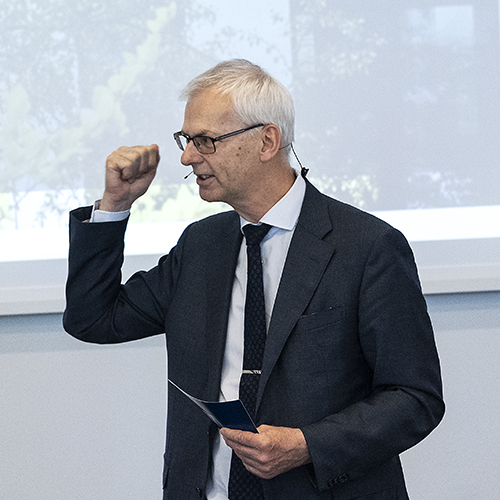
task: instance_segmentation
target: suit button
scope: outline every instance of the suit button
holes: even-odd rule
[[[203,498],[203,489],[198,487],[197,486],[196,490],[198,497],[199,498]]]
[[[333,479],[328,480],[327,485],[327,486],[331,488],[332,487],[335,485],[344,483],[348,481],[350,479],[349,478],[348,474],[345,473]]]
[[[336,484],[341,484],[347,482],[349,479],[348,475],[344,473],[344,474],[341,475],[334,480]]]

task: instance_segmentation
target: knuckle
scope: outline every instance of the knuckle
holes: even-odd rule
[[[268,467],[269,462],[271,458],[270,454],[267,450],[262,450],[257,454],[256,459],[259,464],[264,468]]]
[[[260,472],[261,477],[265,479],[270,479],[274,476],[272,468],[268,465],[264,465],[266,466],[261,467]]]
[[[261,449],[263,453],[269,454],[272,452],[274,445],[272,441],[268,439],[264,439],[262,442],[262,444]]]

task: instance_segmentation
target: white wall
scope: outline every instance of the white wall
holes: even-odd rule
[[[161,477],[165,430],[165,355],[164,340],[160,337],[118,346],[98,346],[83,344],[63,332],[60,315],[0,317],[0,500],[145,500],[161,498]]]
[[[0,500],[152,500],[161,498],[161,472],[164,443],[165,389],[165,355],[163,339],[159,337],[120,346],[94,346],[78,342],[62,331],[60,314],[0,317]],[[427,297],[442,363],[447,413],[440,427],[422,443],[402,456],[411,500],[499,500],[500,478],[497,471],[500,460],[500,395],[498,390],[500,341],[500,292],[475,294],[439,295]]]
[[[413,500],[498,500],[500,496],[500,477],[499,473],[500,455],[500,393],[499,389],[500,369],[500,292],[488,293],[427,296],[428,303],[436,334],[436,339],[441,360],[447,409],[443,422],[431,435],[418,446],[404,454],[403,458],[409,491]]]

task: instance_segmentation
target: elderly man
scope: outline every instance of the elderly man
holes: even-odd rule
[[[323,195],[289,164],[294,126],[293,100],[285,88],[259,67],[241,59],[221,63],[193,80],[182,93],[187,102],[182,130],[173,135],[182,151],[181,163],[192,168],[203,200],[226,202],[235,209],[191,224],[183,233],[175,247],[151,271],[138,273],[122,286],[120,273],[127,216],[135,200],[146,192],[155,175],[160,160],[158,146],[121,147],[107,158],[105,192],[96,205],[71,212],[70,262],[64,323],[68,332],[81,340],[99,343],[123,342],[165,333],[170,377],[183,390],[203,400],[242,400],[257,425],[258,433],[218,427],[177,390],[169,390],[167,440],[164,470],[164,499],[182,500],[204,498],[209,500],[350,499],[404,500],[408,498],[398,455],[424,438],[438,424],[444,412],[438,356],[412,253],[404,237],[389,225],[364,212]]]

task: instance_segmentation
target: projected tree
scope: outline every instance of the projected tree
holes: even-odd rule
[[[221,12],[211,12],[202,0],[148,1],[139,0],[96,2],[89,0],[0,0],[0,227],[15,227],[20,204],[35,192],[40,193],[36,218],[41,226],[47,217],[66,210],[65,198],[76,198],[88,204],[102,193],[104,158],[120,144],[146,143],[168,136],[161,155],[178,165],[179,152],[170,137],[182,124],[182,104],[177,101],[178,91],[192,76],[230,54],[233,47],[261,46],[277,60],[288,63],[298,114],[296,148],[315,182],[323,191],[367,209],[415,208],[478,204],[499,204],[500,150],[495,146],[499,131],[500,101],[497,90],[500,77],[499,53],[483,50],[498,35],[498,1],[460,2],[444,6],[437,2],[382,2],[366,2],[310,0],[289,0],[290,15],[272,13],[275,29],[265,39],[248,30],[227,26],[217,31],[210,25]],[[169,167],[161,168],[152,190],[135,206],[134,217],[149,220],[198,217],[219,207],[198,208],[196,191],[180,183],[183,174]],[[277,36],[291,39],[291,61],[274,45]],[[192,41],[192,33],[199,28],[209,30],[211,38],[201,47]],[[480,176],[477,165],[485,166],[488,176]]]
[[[155,123],[177,106],[177,97],[173,89],[178,81],[188,81],[187,69],[200,56],[190,49],[185,41],[185,25],[193,2],[174,2],[110,1],[103,4],[89,1],[44,0],[28,2],[3,0],[0,4],[0,68],[1,115],[0,123],[0,219],[15,221],[19,206],[25,196],[36,190],[45,190],[45,196],[38,215],[41,224],[47,214],[61,206],[61,196],[68,196],[68,190],[83,190],[88,202],[102,189],[104,159],[110,151],[103,144],[115,144],[117,136],[125,143],[147,135]],[[166,195],[160,192],[156,194],[160,199]]]
[[[313,167],[310,172],[321,172],[320,177],[333,194],[352,202],[360,195],[366,209],[391,209],[492,204],[500,203],[499,175],[500,151],[496,144],[500,133],[500,102],[498,88],[500,81],[500,50],[498,44],[498,0],[444,2],[414,0],[410,2],[368,2],[308,0],[291,0],[294,89],[297,105],[307,123],[298,123],[300,146]],[[355,186],[357,181],[359,188],[343,194],[340,187]],[[310,95],[319,97],[316,106],[311,105]]]

